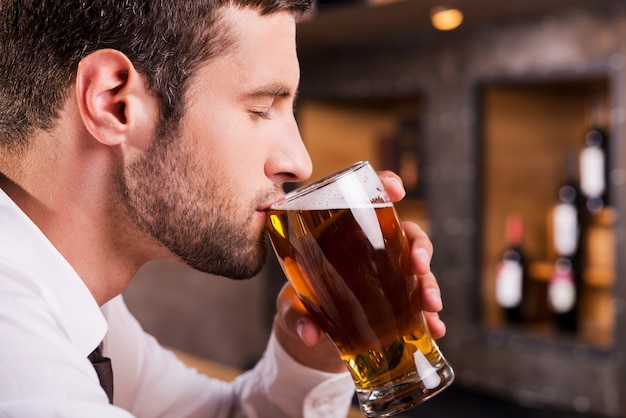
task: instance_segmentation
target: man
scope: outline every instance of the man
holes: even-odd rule
[[[282,183],[307,179],[312,165],[303,145],[292,112],[299,76],[295,45],[295,20],[310,7],[308,0],[197,0],[166,2],[130,0],[54,1],[14,0],[0,3],[0,337],[0,417],[63,417],[193,416],[220,417],[344,417],[354,388],[337,354],[286,287],[278,298],[274,330],[264,357],[254,369],[229,384],[204,377],[185,367],[147,335],[128,312],[120,295],[140,266],[152,259],[167,260],[236,279],[251,277],[261,269],[266,253],[263,241],[266,208],[283,197]],[[417,225],[406,223],[406,231],[412,242],[412,262],[422,281],[423,301],[434,337],[441,337],[446,329],[435,313],[441,309],[438,285],[429,270],[431,244]],[[87,357],[101,342],[113,365],[114,389],[112,405]],[[394,174],[380,174],[393,198],[401,198],[404,191]]]

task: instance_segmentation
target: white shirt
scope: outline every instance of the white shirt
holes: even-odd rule
[[[100,308],[76,272],[29,218],[0,189],[0,417],[197,417],[297,417],[312,418],[345,417],[354,391],[354,386],[347,372],[338,374],[325,373],[304,367],[290,358],[272,335],[265,353],[255,368],[229,383],[211,379],[183,365],[170,351],[163,349],[153,337],[145,333],[127,309],[121,296],[116,297]],[[87,356],[104,339],[104,354],[112,359],[114,379],[114,405],[110,405]]]

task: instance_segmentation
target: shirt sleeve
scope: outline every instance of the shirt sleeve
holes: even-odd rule
[[[354,386],[348,372],[338,374],[321,372],[299,364],[284,351],[273,335],[270,337],[265,354],[253,369],[241,375],[231,383],[209,378],[186,366],[171,352],[161,347],[153,337],[145,333],[137,321],[128,311],[121,297],[117,297],[102,308],[109,323],[109,331],[105,339],[104,354],[112,359],[114,379],[114,403],[137,416],[146,417],[168,417],[299,418],[346,417],[354,391]]]
[[[288,417],[321,418],[346,417],[354,391],[354,385],[348,372],[342,373],[326,373],[306,367],[292,359],[284,350],[272,333],[264,356],[252,371],[241,376],[234,382],[242,398],[242,411],[236,416],[247,417]]]

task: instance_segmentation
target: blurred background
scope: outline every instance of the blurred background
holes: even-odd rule
[[[303,137],[314,161],[314,179],[358,160],[369,160],[376,169],[391,169],[402,175],[409,196],[397,207],[402,218],[416,221],[429,233],[435,248],[432,268],[441,284],[445,307],[442,316],[449,330],[439,344],[458,374],[452,389],[410,412],[419,417],[626,417],[626,387],[624,313],[626,293],[625,229],[626,163],[626,0],[526,0],[515,2],[496,0],[319,0],[308,17],[298,25],[298,44],[302,75],[296,114]],[[285,280],[273,257],[258,277],[241,283],[168,264],[152,263],[143,268],[124,294],[130,309],[145,327],[165,345],[238,368],[250,368],[263,352],[270,330],[276,294]]]

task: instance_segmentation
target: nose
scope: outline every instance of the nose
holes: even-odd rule
[[[312,173],[312,162],[299,131],[295,118],[293,118],[286,123],[286,129],[277,134],[274,148],[270,151],[271,157],[267,160],[265,169],[267,177],[282,183],[289,182],[300,182],[309,178]]]

